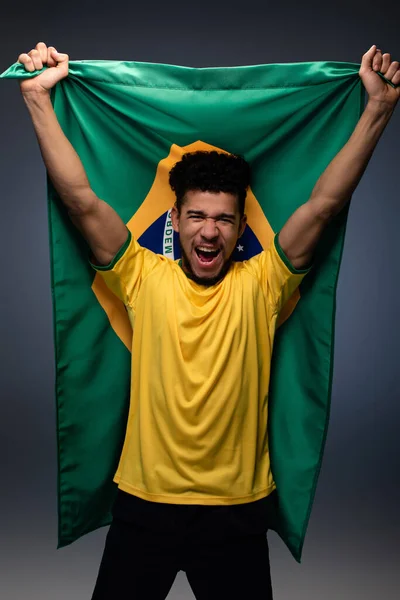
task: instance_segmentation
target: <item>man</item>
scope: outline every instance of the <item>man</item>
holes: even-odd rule
[[[93,598],[97,600],[123,597],[165,599],[179,569],[184,569],[197,599],[272,598],[266,532],[274,505],[275,485],[270,467],[267,431],[269,370],[278,313],[307,272],[319,239],[330,220],[347,204],[399,99],[400,65],[374,46],[363,56],[360,74],[370,99],[350,139],[317,182],[309,200],[292,215],[267,251],[242,263],[231,262],[231,255],[246,224],[244,202],[249,181],[249,167],[242,158],[222,153],[197,153],[184,156],[170,172],[170,183],[177,197],[172,213],[173,226],[180,236],[182,263],[171,261],[138,246],[117,214],[92,191],[81,162],[61,130],[51,106],[49,90],[68,73],[68,57],[42,44],[18,58],[28,71],[49,67],[44,73],[20,85],[35,128],[47,170],[71,218],[91,246],[94,268],[101,273],[110,289],[125,303],[133,328],[131,403],[125,442],[116,476],[119,492]]]

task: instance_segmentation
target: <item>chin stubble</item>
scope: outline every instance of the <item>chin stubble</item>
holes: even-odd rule
[[[200,285],[206,286],[210,286],[214,285],[223,279],[228,271],[233,261],[232,257],[233,251],[228,259],[223,265],[221,269],[217,275],[211,278],[203,277],[198,277],[193,271],[191,267],[190,262],[180,242],[180,247],[182,260],[182,264],[187,275],[196,283]]]

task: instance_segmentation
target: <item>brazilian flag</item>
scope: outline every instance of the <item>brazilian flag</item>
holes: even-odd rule
[[[168,170],[187,151],[216,149],[243,155],[252,167],[252,185],[245,204],[249,224],[235,251],[235,260],[246,259],[266,248],[294,210],[308,199],[318,177],[348,139],[358,121],[363,105],[363,88],[358,74],[359,64],[323,62],[199,69],[148,63],[104,61],[72,61],[68,78],[59,83],[53,91],[53,102],[60,124],[83,162],[93,190],[119,213],[135,237],[145,246],[172,259],[179,259],[179,244],[171,226],[170,211],[175,199],[168,185]],[[131,332],[126,310],[89,266],[87,246],[72,225],[55,191],[49,182],[48,197],[55,343],[58,455],[59,547],[71,543],[82,535],[110,522],[110,509],[116,490],[112,481],[123,442],[129,399]],[[270,397],[270,434],[272,469],[277,486],[278,502],[275,528],[294,556],[299,561],[320,470],[329,417],[333,361],[335,296],[347,218],[345,210],[330,224],[316,252],[313,269],[281,315],[273,357]],[[16,63],[2,77],[19,78],[31,76]]]

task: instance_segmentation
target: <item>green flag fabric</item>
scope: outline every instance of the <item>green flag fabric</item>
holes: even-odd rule
[[[214,148],[243,155],[252,167],[252,184],[247,200],[248,227],[235,252],[235,260],[246,259],[265,248],[293,211],[308,199],[316,180],[353,131],[363,107],[363,89],[356,64],[324,62],[200,69],[147,63],[104,61],[71,61],[69,77],[58,84],[52,94],[55,111],[65,133],[80,156],[94,192],[116,210],[142,245],[173,259],[179,258],[179,244],[168,215],[175,199],[168,185],[168,171],[185,151]],[[112,481],[123,443],[129,400],[131,330],[123,305],[115,299],[89,265],[87,246],[72,225],[50,182],[48,196],[56,366],[58,461],[59,547],[71,543],[82,535],[110,522],[110,508],[117,488]],[[299,562],[318,478],[328,425],[333,363],[335,296],[344,237],[346,210],[330,224],[316,252],[313,268],[282,316],[275,342],[270,389],[270,439],[272,468],[277,487],[276,530]],[[16,63],[1,77],[20,78],[32,76]]]

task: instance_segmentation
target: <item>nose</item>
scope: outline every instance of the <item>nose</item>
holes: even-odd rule
[[[210,240],[210,239],[214,239],[219,236],[218,235],[219,233],[215,219],[210,218],[206,218],[204,221],[202,229],[202,234],[203,238]]]

